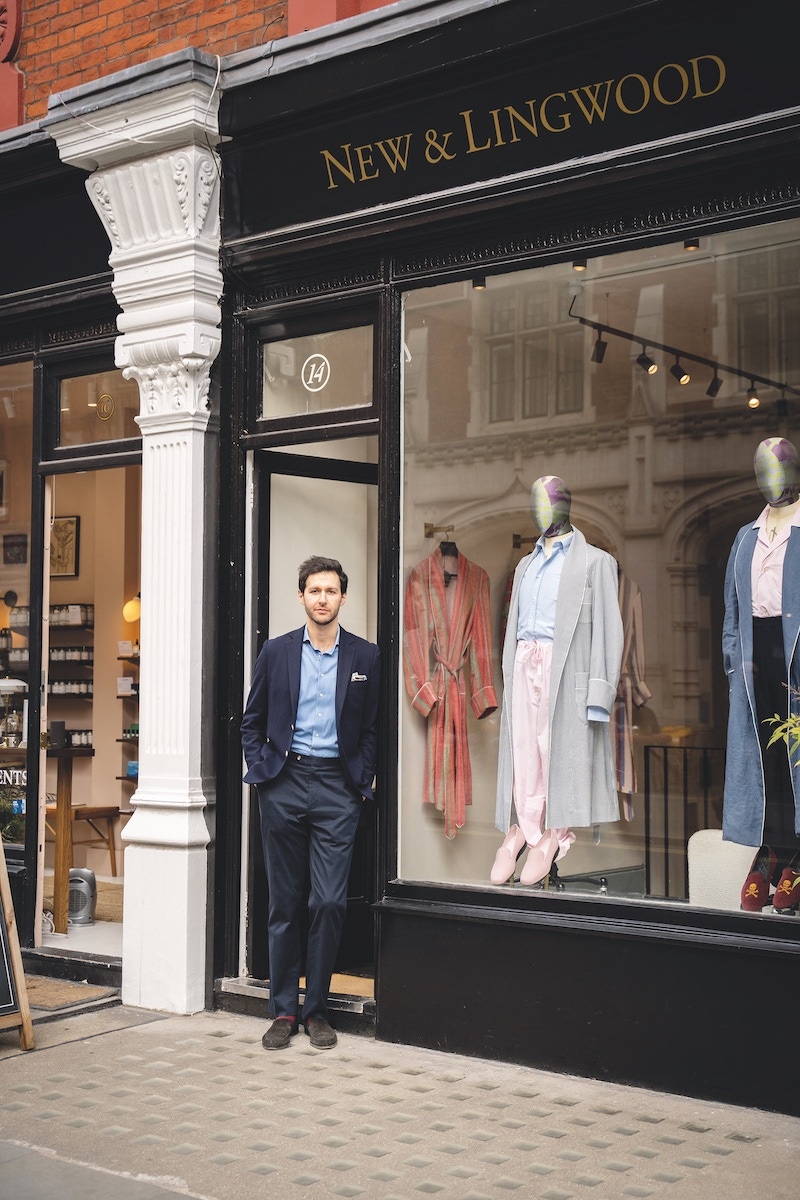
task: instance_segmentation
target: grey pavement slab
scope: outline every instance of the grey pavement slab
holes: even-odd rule
[[[170,1195],[189,1195],[182,1187],[179,1191],[143,1180],[130,1178],[69,1162],[48,1153],[9,1143],[0,1141],[0,1196],[5,1200],[106,1200],[113,1195],[114,1200],[167,1200]]]
[[[156,1200],[167,1192],[218,1200],[362,1197],[366,1200],[418,1200],[425,1194],[447,1200],[571,1200],[652,1197],[656,1200],[796,1200],[800,1194],[800,1120],[759,1110],[729,1106],[340,1034],[336,1049],[317,1052],[302,1033],[282,1052],[264,1052],[259,1041],[266,1025],[259,1019],[223,1013],[170,1016],[122,1007],[37,1027],[37,1050],[20,1053],[13,1036],[0,1034],[0,1137],[5,1143],[0,1174],[1,1200],[110,1196],[123,1200]],[[98,1191],[66,1190],[68,1167],[81,1172]],[[8,1166],[29,1189],[5,1192]],[[55,1192],[50,1191],[53,1163],[64,1165]]]

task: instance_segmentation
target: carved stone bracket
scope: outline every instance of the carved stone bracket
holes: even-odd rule
[[[96,172],[88,182],[88,191],[113,247],[109,260],[114,272],[114,291],[122,309],[115,358],[127,377],[137,379],[141,389],[141,419],[169,414],[186,418],[208,410],[209,369],[220,350],[219,309],[222,281],[219,265],[219,176],[217,156],[204,147],[190,145],[156,156]]]
[[[220,350],[220,300],[221,294],[219,200],[220,174],[217,146],[217,97],[212,74],[204,78],[193,77],[161,91],[105,104],[87,119],[70,103],[54,97],[48,126],[64,161],[91,170],[86,189],[110,240],[114,293],[121,308],[115,352],[118,367],[141,385],[141,425],[156,417],[189,422],[209,409],[209,371]]]

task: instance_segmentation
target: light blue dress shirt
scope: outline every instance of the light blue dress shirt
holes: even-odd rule
[[[544,554],[545,541],[543,536],[538,540],[520,586],[517,631],[517,641],[527,641],[552,642],[554,635],[558,590],[566,551],[574,535],[570,533],[554,543],[549,557]]]
[[[531,558],[520,585],[518,608],[517,641],[553,642],[554,635],[559,584],[567,550],[573,537],[572,532],[554,542],[549,557],[544,554],[544,536],[538,539]],[[605,710],[596,706],[587,706],[587,720],[609,723],[610,716]]]
[[[306,627],[303,637],[299,694],[294,736],[291,745],[292,751],[299,754],[320,757],[337,758],[339,753],[336,725],[335,700],[339,645],[339,630],[334,645],[329,651],[320,651],[313,646]]]

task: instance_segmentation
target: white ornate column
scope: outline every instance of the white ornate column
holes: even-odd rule
[[[110,238],[114,291],[122,310],[115,350],[117,365],[140,385],[143,462],[139,778],[133,814],[125,830],[122,1002],[174,1012],[193,1012],[205,1007],[214,794],[212,752],[215,607],[213,600],[217,500],[213,445],[219,423],[209,404],[210,368],[220,349],[219,186],[216,74],[212,60],[195,53],[157,90],[131,97],[129,72],[112,79],[98,108],[80,107],[80,89],[70,95],[68,110],[52,99],[50,129],[63,160],[92,171],[86,187]]]

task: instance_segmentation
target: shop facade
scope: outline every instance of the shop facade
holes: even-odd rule
[[[31,530],[48,518],[49,475],[81,466],[141,470],[139,773],[125,830],[123,1000],[183,1012],[208,1004],[265,1013],[265,887],[251,796],[242,786],[238,723],[259,641],[296,623],[296,564],[310,552],[339,556],[351,578],[347,627],[380,642],[384,667],[377,807],[360,829],[341,970],[374,975],[377,1037],[793,1112],[787,1089],[764,1090],[764,1011],[790,992],[800,952],[798,909],[741,912],[741,887],[757,847],[721,840],[728,692],[720,654],[726,561],[737,531],[762,511],[752,456],[765,437],[794,439],[800,384],[800,179],[797,88],[768,3],[755,29],[744,5],[609,4],[605,9],[454,2],[408,3],[221,61],[190,51],[67,96],[20,159],[46,155],[53,178],[82,179],[109,242],[92,278],[69,267],[34,283],[25,264],[8,312],[25,343],[2,342],[0,371],[31,378]],[[570,486],[574,527],[617,561],[625,643],[622,680],[611,717],[618,815],[578,812],[572,844],[545,879],[531,888],[488,880],[504,832],[496,818],[503,647],[511,574],[537,538],[528,502],[533,481],[552,474]],[[78,378],[111,368],[139,386],[138,438],[46,448],[47,379],[67,376],[46,342],[49,327]],[[457,570],[439,575],[445,542],[457,543]],[[62,348],[77,303],[84,333]],[[422,629],[419,613],[440,605],[441,626]],[[752,61],[773,64],[754,95]],[[46,751],[27,755],[27,774],[46,768]],[[31,584],[31,625],[44,614]],[[31,576],[44,581],[44,541]],[[34,301],[47,288],[48,317]]]
[[[352,42],[302,68],[276,54],[267,71],[247,58],[228,64],[221,107],[224,247],[229,270],[222,355],[235,412],[227,456],[231,495],[247,502],[221,526],[235,534],[225,559],[243,564],[243,673],[230,672],[236,702],[258,637],[285,624],[293,560],[323,540],[352,561],[353,550],[335,525],[343,513],[368,552],[355,571],[371,599],[376,562],[376,625],[367,612],[355,631],[381,640],[385,677],[374,890],[377,1036],[750,1103],[788,1104],[762,1088],[761,1005],[750,1006],[751,985],[775,1003],[796,967],[797,925],[772,910],[740,912],[741,888],[757,848],[721,841],[728,693],[720,651],[726,561],[737,530],[762,510],[752,459],[760,440],[793,434],[799,366],[790,294],[797,285],[794,96],[779,65],[756,101],[744,81],[753,48],[744,37],[743,9],[617,5],[601,16],[509,4],[464,10],[439,26],[373,47]],[[532,481],[549,474],[569,483],[575,527],[618,562],[627,651],[612,721],[620,819],[595,821],[584,811],[574,842],[543,886],[490,886],[489,873],[504,834],[496,826],[503,641],[511,573],[536,540],[529,504]],[[264,933],[256,894],[234,938],[223,934],[219,978],[248,977]],[[226,852],[230,880],[256,855],[247,804]],[[440,542],[457,542],[464,577],[442,583]],[[357,490],[373,462],[378,498],[375,529]],[[232,794],[239,767],[234,739],[220,793]],[[760,33],[778,58],[766,13]],[[217,1002],[234,1003],[224,982]]]

